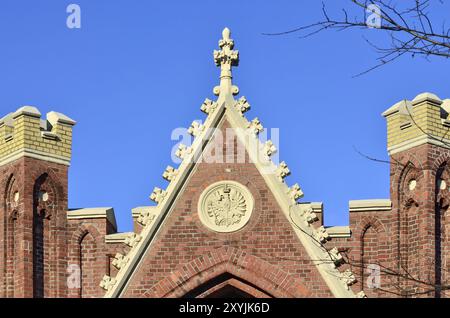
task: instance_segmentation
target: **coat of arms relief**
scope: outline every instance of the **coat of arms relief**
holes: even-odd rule
[[[202,223],[211,229],[218,232],[233,232],[243,227],[248,221],[252,212],[253,206],[253,198],[250,192],[245,186],[233,181],[223,181],[210,185],[202,194],[199,201],[199,215]]]

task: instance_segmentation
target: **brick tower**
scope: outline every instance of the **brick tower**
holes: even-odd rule
[[[41,113],[34,107],[26,106],[0,119],[0,189],[1,193],[0,208],[0,297],[63,297],[67,295],[66,279],[67,261],[67,208],[68,168],[71,158],[72,130],[75,122],[63,114],[52,112],[48,113],[46,119],[41,119]]]
[[[449,233],[450,226],[448,214],[450,175],[450,100],[442,100],[434,94],[424,93],[417,96],[411,101],[404,100],[396,104],[382,114],[387,120],[388,151],[391,158],[391,179],[390,190],[393,207],[392,214],[391,235],[397,238],[396,246],[392,247],[394,252],[392,256],[398,260],[395,269],[400,273],[399,286],[405,296],[425,295],[433,297],[449,297],[448,291],[441,290],[441,285],[448,285],[450,268]]]

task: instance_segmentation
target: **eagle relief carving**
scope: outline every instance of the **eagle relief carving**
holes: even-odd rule
[[[253,208],[253,198],[249,190],[244,186],[236,182],[230,181],[223,181],[209,186],[201,195],[199,203],[199,210],[200,218],[204,225],[217,232],[230,232],[235,231],[243,227],[248,221]]]

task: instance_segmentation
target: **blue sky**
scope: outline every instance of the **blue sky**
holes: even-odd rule
[[[287,162],[292,172],[287,181],[290,185],[298,181],[305,193],[304,201],[324,201],[326,225],[344,225],[348,223],[348,199],[389,198],[389,166],[363,159],[353,147],[371,156],[387,160],[385,119],[379,114],[403,98],[411,99],[421,92],[430,91],[445,99],[450,95],[447,77],[449,61],[406,57],[361,77],[351,77],[373,65],[377,56],[362,38],[363,34],[375,41],[385,43],[385,37],[375,30],[346,32],[328,32],[303,40],[295,34],[278,37],[265,36],[261,33],[282,31],[317,20],[321,13],[321,1],[212,1],[150,1],[126,0],[41,1],[3,0],[0,5],[0,117],[24,105],[35,105],[43,113],[53,110],[66,114],[79,122],[74,130],[73,157],[69,177],[69,207],[114,206],[120,231],[132,230],[131,209],[137,206],[152,204],[148,198],[154,186],[165,187],[167,183],[160,176],[171,160],[171,149],[177,142],[170,139],[173,128],[189,126],[192,120],[205,118],[198,108],[206,97],[213,98],[212,89],[218,82],[219,71],[213,63],[212,53],[224,27],[229,27],[240,55],[240,65],[234,72],[234,82],[253,107],[247,117],[259,117],[265,127],[280,128],[280,159]],[[81,6],[81,29],[66,28],[66,8],[71,2]],[[327,1],[332,12],[346,5],[348,1]],[[447,4],[431,13],[442,14],[449,11]]]

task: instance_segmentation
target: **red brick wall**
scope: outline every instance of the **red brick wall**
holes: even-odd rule
[[[352,267],[358,278],[358,283],[353,286],[354,291],[364,290],[369,297],[435,297],[435,286],[439,283],[449,286],[449,248],[448,206],[449,190],[439,190],[436,186],[438,179],[445,179],[448,186],[450,183],[448,163],[450,158],[450,151],[433,145],[424,145],[396,154],[392,157],[390,189],[393,206],[391,211],[350,212],[350,225],[352,232],[352,237],[348,239],[334,239],[332,244],[339,247],[344,251],[348,262],[347,267]],[[367,263],[379,264],[381,268],[381,288],[373,291],[367,287]],[[410,190],[408,184],[413,179],[417,181],[415,190]],[[441,296],[449,296],[448,292],[443,292]]]
[[[250,163],[227,163],[223,164],[200,164],[190,179],[185,189],[131,282],[124,296],[165,297],[220,295],[226,290],[238,290],[246,295],[286,297],[331,297],[331,293],[299,241],[257,169]],[[105,219],[67,220],[67,166],[24,157],[0,168],[0,297],[100,297],[105,294],[98,284],[105,273],[115,277],[117,270],[110,264],[117,251],[126,254],[128,247],[121,243],[105,244],[105,235],[116,232],[114,227]],[[394,155],[392,159],[390,188],[393,206],[391,211],[350,212],[351,238],[334,238],[326,247],[337,246],[345,255],[347,262],[342,269],[351,268],[359,280],[352,288],[356,292],[363,290],[370,297],[450,297],[449,291],[438,292],[437,284],[449,285],[450,259],[450,223],[448,214],[450,175],[450,151],[433,145],[423,145]],[[235,180],[247,186],[255,199],[255,207],[250,222],[243,229],[231,234],[219,234],[206,229],[198,219],[197,204],[201,192],[210,184],[220,180]],[[381,289],[370,289],[367,285],[369,263],[379,265],[381,270]],[[68,271],[72,264],[80,268],[80,288],[69,288],[67,281],[73,272]],[[411,179],[417,180],[417,187],[412,191],[407,187]],[[440,190],[438,180],[445,180],[448,188]],[[48,199],[44,201],[42,193],[47,193]]]
[[[61,283],[66,271],[66,247],[65,243],[66,227],[67,195],[67,166],[24,157],[9,164],[0,167],[0,181],[2,192],[2,200],[0,209],[2,252],[1,267],[2,275],[7,277],[3,281],[1,296],[29,297],[36,296],[64,297],[66,293],[65,284]],[[45,202],[38,193],[47,192],[48,198]],[[13,200],[16,192],[20,193],[18,201]],[[9,255],[13,256],[13,267],[11,260],[7,260]]]
[[[0,187],[1,191],[0,216],[0,297],[80,297],[80,289],[70,289],[67,282],[70,275],[69,265],[81,265],[82,289],[83,296],[101,296],[105,293],[98,285],[102,277],[109,269],[109,255],[125,248],[114,244],[105,244],[105,235],[114,231],[112,225],[104,219],[76,220],[67,221],[67,166],[31,158],[23,157],[9,164],[0,167]],[[19,201],[14,200],[15,192],[19,192]]]
[[[79,288],[69,288],[69,297],[102,297],[104,294],[104,289],[100,288],[99,284],[103,276],[110,274],[111,267],[111,258],[118,252],[125,254],[128,249],[123,243],[111,244],[105,243],[105,235],[114,233],[112,225],[105,219],[77,219],[69,221],[68,229],[70,234],[69,243],[69,249],[68,266],[79,266],[81,279]]]
[[[247,158],[247,163],[200,163],[190,179],[172,212],[167,218],[138,271],[133,278],[125,294],[128,297],[147,296],[151,297],[172,296],[180,296],[218,276],[227,273],[240,280],[255,285],[270,295],[295,296],[309,295],[319,297],[331,297],[330,292],[299,240],[255,166]],[[213,232],[202,225],[197,212],[197,205],[200,194],[208,185],[220,180],[234,180],[246,186],[255,198],[255,207],[249,223],[242,229],[234,233],[226,234]],[[227,122],[223,128],[229,127]]]

